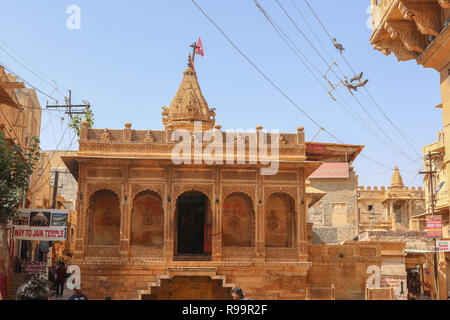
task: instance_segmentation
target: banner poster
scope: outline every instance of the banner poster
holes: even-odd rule
[[[54,241],[63,241],[67,239],[67,226],[68,212],[67,210],[45,209],[21,209],[18,215],[13,220],[11,226],[12,238],[18,240]]]
[[[438,247],[438,251],[443,252],[450,252],[450,240],[440,240],[436,241],[436,246]]]
[[[385,287],[393,287],[394,289],[394,299],[397,300],[407,300],[408,298],[408,294],[407,281],[406,277],[394,276],[383,276],[382,279],[382,286]]]
[[[442,230],[442,217],[438,215],[429,215],[425,217],[427,218],[426,219],[427,237],[436,238],[442,238],[443,235]]]

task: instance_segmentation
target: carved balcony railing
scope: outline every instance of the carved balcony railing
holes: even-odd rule
[[[103,258],[118,258],[119,254],[119,246],[87,246],[86,249],[85,254],[86,252],[86,257]]]
[[[222,252],[222,258],[224,261],[229,260],[251,260],[255,258],[255,247],[223,247]]]
[[[294,248],[267,248],[266,246],[266,261],[297,261],[298,259],[298,249]]]
[[[135,260],[139,259],[150,260],[162,260],[164,259],[163,248],[157,247],[134,246],[131,246],[129,250],[129,257]]]

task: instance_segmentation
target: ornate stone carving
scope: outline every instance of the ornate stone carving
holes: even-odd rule
[[[386,22],[385,25],[386,30],[389,32],[392,39],[396,39],[399,38],[406,48],[407,50],[415,52],[423,52],[426,47],[426,40],[424,36],[418,32],[416,26],[413,22],[407,21],[393,21],[391,22]]]
[[[267,202],[269,198],[272,194],[279,193],[285,193],[291,196],[297,204],[297,187],[293,187],[275,186],[267,186],[269,187],[264,187],[264,201]]]
[[[156,137],[155,136],[151,130],[147,130],[147,131],[144,138],[144,142],[147,143],[151,143],[156,141]]]
[[[119,198],[120,200],[121,196],[121,185],[119,184],[111,184],[104,183],[102,184],[88,184],[87,188],[88,200],[91,199],[92,195],[96,192],[100,190],[109,190],[114,192]]]
[[[441,7],[445,9],[449,9],[450,7],[450,0],[438,0],[438,2],[441,6]]]
[[[279,134],[278,139],[280,145],[285,145],[287,142],[285,136],[283,134]]]
[[[117,246],[112,247],[102,246],[87,246],[86,249],[86,256],[93,257],[117,257],[119,252],[119,247]]]
[[[398,61],[406,61],[414,59],[418,58],[417,57],[417,55],[413,52],[410,51],[406,49],[400,39],[390,39],[386,40],[382,40],[374,43],[374,48],[380,51],[386,55],[390,55],[392,51],[396,57],[397,57]]]
[[[438,36],[440,31],[440,23],[439,8],[434,2],[430,2],[425,4],[417,5],[411,3],[407,3],[403,0],[399,0],[398,7],[401,12],[404,16],[404,19],[409,20],[415,22],[420,33],[427,35],[431,35]]]
[[[214,201],[213,200],[212,197],[212,193],[213,185],[199,184],[195,184],[183,185],[179,184],[174,186],[174,191],[173,198],[175,202],[181,194],[182,194],[189,191],[198,191],[203,193],[208,196],[210,202]]]
[[[99,139],[103,142],[107,142],[111,141],[111,135],[108,129],[105,128],[101,136],[101,139]]]
[[[243,193],[247,195],[252,201],[252,205],[254,208],[255,202],[255,188],[254,186],[240,185],[234,185],[232,186],[223,186],[222,189],[222,202],[230,195],[234,193]]]
[[[156,193],[162,198],[160,199],[164,199],[164,185],[152,184],[132,184],[131,187],[131,194],[132,198],[129,200],[133,201],[139,193],[146,191],[151,191]]]
[[[298,252],[296,248],[266,248],[266,260],[277,261],[296,261],[298,258]]]

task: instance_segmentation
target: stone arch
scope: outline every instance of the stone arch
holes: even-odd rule
[[[146,246],[163,247],[164,239],[164,214],[162,197],[157,192],[147,189],[136,194],[133,199],[131,215],[130,245],[135,246]]]
[[[255,247],[255,212],[252,198],[248,194],[241,192],[234,192],[229,194],[228,194],[223,202],[222,215],[222,245],[229,247]]]
[[[175,254],[203,254],[210,255],[212,247],[212,210],[211,201],[209,197],[205,192],[193,189],[180,193],[177,197],[175,205],[175,212],[173,221],[174,225],[174,236],[175,244],[174,246]]]
[[[89,199],[88,220],[88,244],[91,245],[118,246],[120,239],[120,224],[121,218],[120,201],[117,193],[108,189],[101,189],[94,192]]]
[[[265,204],[265,213],[264,211],[265,219],[265,247],[275,247],[294,248],[296,245],[297,226],[296,219],[295,200],[291,195],[285,192],[277,192],[270,194]]]

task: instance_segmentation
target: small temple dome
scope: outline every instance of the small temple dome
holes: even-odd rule
[[[391,180],[391,188],[403,188],[404,186],[404,184],[398,168],[396,165],[394,172],[394,173]]]

